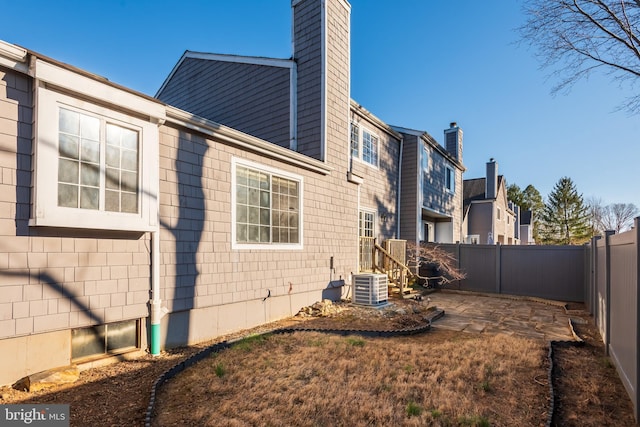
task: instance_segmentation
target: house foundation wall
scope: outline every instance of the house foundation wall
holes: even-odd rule
[[[317,291],[312,291],[298,294],[227,304],[171,313],[164,317],[161,324],[162,336],[162,341],[167,348],[188,344],[194,344],[206,341],[217,337],[251,328],[295,315],[301,307],[307,306],[322,299],[324,293]]]
[[[67,330],[56,331],[0,340],[0,385],[12,384],[19,379],[30,374],[54,367],[69,365],[70,361],[71,341],[71,332]]]

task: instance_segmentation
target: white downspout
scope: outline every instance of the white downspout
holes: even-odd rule
[[[397,195],[397,199],[396,218],[397,216],[396,225],[396,238],[400,240],[400,231],[401,197],[401,187],[402,171],[403,149],[403,137],[400,138],[399,153],[398,176]]]
[[[150,302],[151,310],[151,317],[150,321],[151,325],[150,338],[150,351],[151,355],[156,356],[160,354],[160,322],[163,315],[160,296],[160,241],[159,237],[160,233],[158,229],[158,231],[151,232],[151,298]]]

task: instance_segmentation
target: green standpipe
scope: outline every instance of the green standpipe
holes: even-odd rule
[[[151,324],[151,337],[150,335],[151,346],[150,344],[151,355],[159,355],[160,353],[160,324]]]

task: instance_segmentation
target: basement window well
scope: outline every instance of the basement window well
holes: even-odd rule
[[[75,329],[72,330],[71,347],[72,345],[72,360],[104,356],[121,353],[139,348],[139,320],[129,320],[118,322]]]

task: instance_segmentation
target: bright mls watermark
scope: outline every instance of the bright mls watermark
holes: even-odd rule
[[[9,426],[23,426],[27,425],[31,426],[48,427],[69,427],[70,423],[70,412],[68,404],[54,404],[50,405],[40,404],[10,404],[8,405],[0,405],[0,427]]]

